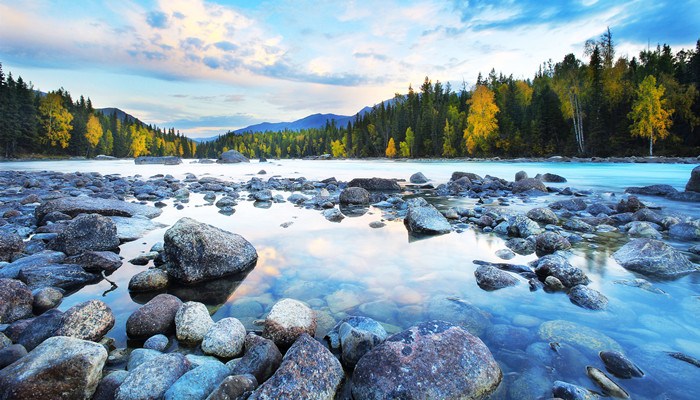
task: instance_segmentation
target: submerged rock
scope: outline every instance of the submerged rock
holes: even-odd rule
[[[539,337],[544,341],[566,343],[576,347],[597,352],[607,350],[622,351],[621,346],[611,338],[602,333],[583,325],[568,321],[560,320],[554,320],[542,323],[538,330]]]
[[[643,274],[652,278],[663,279],[675,279],[696,271],[696,269],[690,261],[681,253],[666,243],[657,240],[641,238],[633,240],[625,245],[611,256],[622,266],[631,271]]]
[[[577,285],[572,287],[568,293],[571,302],[583,308],[594,310],[603,310],[607,309],[608,301],[607,297],[595,290],[583,285]]]
[[[552,392],[554,397],[560,398],[564,400],[594,400],[600,398],[597,394],[587,389],[568,383],[561,381],[554,381]]]
[[[495,391],[502,378],[502,372],[488,349],[479,338],[452,324],[442,321],[429,321],[413,327],[389,337],[385,342],[377,346],[360,359],[354,370],[352,393],[355,400],[395,398],[426,399],[440,398],[461,399],[483,399]]]

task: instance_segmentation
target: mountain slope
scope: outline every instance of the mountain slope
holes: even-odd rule
[[[116,114],[117,118],[122,121],[127,117],[132,120],[137,121],[138,121],[138,119],[131,115],[125,112],[118,108],[111,107],[107,108],[100,108],[95,110],[101,112],[106,116],[112,116],[110,115]]]

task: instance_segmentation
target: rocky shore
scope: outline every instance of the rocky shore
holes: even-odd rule
[[[620,283],[654,292],[654,282],[673,280],[698,272],[700,220],[674,211],[650,208],[634,195],[656,196],[688,202],[700,202],[700,167],[694,169],[684,192],[663,184],[629,189],[627,195],[616,198],[586,191],[547,185],[567,182],[565,177],[547,173],[531,178],[521,170],[511,180],[456,170],[448,182],[434,183],[418,172],[407,181],[362,177],[344,183],[331,178],[320,181],[274,177],[234,183],[213,177],[155,175],[147,179],[90,173],[75,173],[0,171],[0,399],[271,399],[294,398],[323,399],[485,399],[528,398],[543,395],[565,399],[595,399],[600,395],[575,382],[549,381],[541,376],[523,375],[513,381],[493,354],[508,356],[513,348],[563,370],[561,354],[575,360],[581,352],[601,353],[597,366],[579,367],[573,375],[588,378],[601,393],[625,399],[621,379],[640,379],[642,371],[614,340],[586,326],[562,320],[535,323],[537,342],[528,331],[501,324],[492,324],[480,310],[460,298],[443,298],[428,305],[432,317],[390,335],[377,319],[353,315],[333,322],[327,332],[321,332],[319,314],[308,304],[292,297],[278,300],[260,323],[262,329],[248,332],[237,316],[213,321],[205,304],[169,294],[157,294],[129,316],[125,330],[135,347],[117,348],[109,335],[115,328],[115,317],[110,305],[96,298],[59,312],[61,300],[87,285],[106,278],[126,262],[119,257],[119,247],[165,225],[155,221],[168,198],[178,210],[196,195],[213,204],[223,216],[234,213],[239,202],[249,200],[261,205],[286,202],[317,211],[333,223],[371,207],[381,210],[384,221],[402,220],[408,234],[415,239],[474,230],[503,238],[508,249],[497,254],[503,262],[474,261],[476,283],[482,290],[493,291],[523,284],[535,291],[566,295],[571,303],[590,313],[606,313],[610,300],[593,285],[584,271],[569,262],[571,248],[597,235],[619,235],[626,243],[610,256],[622,267],[640,277]],[[175,285],[185,288],[247,274],[258,263],[258,251],[244,237],[184,216],[166,231],[161,242],[129,264],[153,266],[132,276],[129,286],[131,293],[153,293]],[[438,209],[431,199],[474,198],[475,206]],[[529,266],[507,263],[517,254],[538,256]],[[698,361],[688,354],[678,353],[668,357],[691,366]],[[537,205],[523,212],[508,207],[515,202],[526,204],[537,199]]]

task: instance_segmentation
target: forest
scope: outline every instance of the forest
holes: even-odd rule
[[[427,77],[417,90],[409,86],[407,95],[399,94],[342,127],[329,121],[322,129],[241,134],[229,132],[212,142],[198,144],[196,157],[216,157],[220,152],[235,149],[249,157],[293,158],[329,154],[335,157],[403,157],[414,158],[437,157],[492,157],[511,158],[559,155],[589,157],[662,155],[671,156],[697,156],[700,152],[700,39],[694,49],[674,52],[667,44],[641,51],[638,57],[617,56],[612,34],[608,29],[599,39],[587,41],[583,50],[587,60],[581,60],[571,53],[559,62],[546,61],[532,79],[521,80],[492,71],[485,77],[480,74],[475,86],[468,89],[465,84],[458,90]]]
[[[148,125],[128,117],[120,120],[115,113],[108,116],[94,109],[91,100],[82,96],[74,102],[70,93],[62,88],[48,93],[38,92],[21,77],[14,79],[11,73],[5,76],[0,65],[0,157],[6,158],[25,157],[93,157],[100,154],[122,158],[146,155],[162,156],[171,155],[188,158],[193,157],[196,150],[196,144],[172,128],[166,130]]]

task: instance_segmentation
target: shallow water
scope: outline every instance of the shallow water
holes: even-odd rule
[[[601,343],[610,338],[603,347],[617,346],[645,371],[645,378],[628,380],[614,379],[635,399],[699,399],[699,368],[668,356],[664,351],[679,351],[700,359],[700,274],[669,282],[653,282],[665,295],[613,283],[617,280],[638,278],[621,267],[609,256],[628,239],[615,234],[588,240],[575,245],[570,262],[583,269],[593,282],[589,285],[610,299],[608,311],[599,312],[584,310],[571,303],[565,293],[530,292],[526,279],[519,278],[519,285],[489,293],[476,286],[473,260],[526,264],[536,256],[518,256],[506,262],[494,254],[505,247],[503,238],[470,229],[420,240],[410,237],[401,221],[384,220],[386,226],[374,230],[369,223],[383,220],[383,211],[372,206],[362,215],[349,216],[339,223],[329,222],[319,212],[283,203],[260,209],[253,202],[241,201],[233,215],[225,216],[195,193],[182,211],[174,208],[170,199],[157,221],[171,225],[184,215],[242,235],[256,247],[259,257],[257,265],[247,276],[212,282],[196,288],[168,289],[182,299],[202,301],[209,306],[215,320],[231,316],[239,318],[249,330],[261,330],[253,321],[262,318],[276,301],[289,296],[306,302],[320,314],[319,335],[346,315],[366,315],[382,322],[390,333],[432,318],[459,320],[482,338],[496,358],[506,376],[492,399],[549,398],[553,381],[562,380],[597,390],[586,374],[586,364],[605,370],[597,354]],[[667,182],[682,191],[693,165],[637,164],[492,163],[357,161],[317,161],[283,160],[263,164],[229,165],[185,164],[177,166],[137,166],[128,161],[13,162],[0,164],[1,169],[84,171],[149,176],[159,172],[182,178],[186,172],[243,181],[264,168],[269,176],[346,179],[376,176],[406,179],[419,170],[437,184],[446,182],[454,170],[467,171],[511,179],[517,171],[524,170],[531,174],[550,172],[564,176],[570,181],[559,185],[620,195],[625,187]],[[159,229],[136,241],[120,246],[125,264],[109,278],[119,285],[113,292],[106,281],[86,287],[64,300],[61,311],[93,297],[104,300],[113,310],[118,321],[109,336],[115,338],[120,346],[126,345],[125,322],[130,314],[154,295],[131,297],[126,288],[130,277],[146,268],[125,262],[162,240],[165,229]],[[539,332],[548,321],[569,321],[598,331],[593,342],[573,331],[570,346],[565,339],[540,337]],[[698,205],[645,197],[658,205],[699,217]],[[472,199],[429,199],[440,208],[456,205],[474,206]],[[513,200],[513,208],[525,210],[555,196],[549,196],[530,205]],[[557,354],[548,345],[554,340],[562,345]],[[287,229],[279,224],[293,222]],[[687,249],[688,243],[675,245]],[[290,192],[279,192],[286,198]]]

